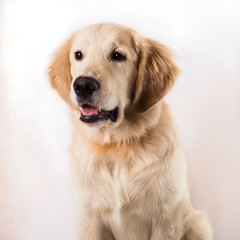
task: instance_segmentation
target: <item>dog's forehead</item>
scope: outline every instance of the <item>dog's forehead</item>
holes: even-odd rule
[[[120,25],[114,24],[100,24],[96,25],[93,25],[86,27],[82,29],[77,32],[76,33],[73,44],[76,47],[87,47],[91,45],[92,48],[93,46],[97,48],[99,46],[103,47],[104,45],[108,46],[111,45],[133,47],[134,45],[134,36],[137,33],[133,31],[133,30]]]

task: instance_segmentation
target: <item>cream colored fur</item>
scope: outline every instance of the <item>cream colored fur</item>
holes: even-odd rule
[[[60,95],[71,107],[74,130],[72,142],[69,148],[72,158],[72,167],[78,192],[79,212],[79,236],[81,240],[188,240],[212,240],[210,225],[204,214],[193,209],[190,201],[186,162],[179,141],[176,125],[163,98],[172,87],[178,74],[178,70],[172,61],[169,51],[162,45],[152,40],[142,37],[131,29],[118,25],[109,23],[89,26],[73,34],[56,52],[49,70],[50,82]],[[113,123],[109,120],[91,124],[84,123],[79,120],[80,112],[72,85],[76,78],[83,75],[93,77],[99,81],[101,85],[98,94],[94,100],[96,105],[107,111],[119,106],[119,116],[117,122]],[[111,59],[111,52],[117,50],[127,57],[127,61],[115,63]],[[83,59],[79,61],[74,60],[74,53],[79,50],[83,51]]]

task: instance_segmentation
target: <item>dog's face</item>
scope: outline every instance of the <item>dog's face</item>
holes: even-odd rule
[[[123,117],[123,111],[125,107],[130,100],[131,94],[131,89],[133,89],[134,80],[137,76],[138,53],[134,43],[132,35],[128,31],[123,31],[110,25],[104,26],[95,26],[87,27],[76,33],[70,52],[71,72],[72,79],[71,90],[71,99],[74,104],[80,108],[81,112],[81,116],[80,120],[86,123],[96,123],[102,125],[121,121]]]
[[[116,127],[121,123],[127,109],[132,109],[136,114],[145,112],[158,102],[167,92],[173,84],[177,75],[177,68],[172,62],[168,52],[165,47],[154,41],[142,37],[132,30],[119,25],[109,23],[89,26],[73,34],[71,38],[63,45],[57,51],[49,70],[50,81],[52,85],[59,93],[61,97],[75,109],[79,109],[80,120],[88,125],[97,127],[106,126]]]

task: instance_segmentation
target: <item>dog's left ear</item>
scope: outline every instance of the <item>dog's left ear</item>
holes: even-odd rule
[[[138,112],[145,112],[153,106],[164,97],[174,84],[179,72],[175,64],[172,62],[171,55],[167,48],[159,43],[151,39],[143,38],[139,43],[139,47],[138,45],[140,55],[138,71],[138,76],[135,85],[135,90],[132,102]]]
[[[70,69],[71,68],[70,61],[70,52],[74,36],[74,33],[68,40],[59,47],[55,53],[52,61],[48,69],[48,74],[50,81],[51,85],[58,93],[62,98],[65,101],[72,107],[74,106],[71,100],[70,95],[70,91],[71,83],[72,79]]]

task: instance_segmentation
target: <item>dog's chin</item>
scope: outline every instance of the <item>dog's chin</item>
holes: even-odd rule
[[[84,104],[79,107],[81,115],[80,116],[80,121],[90,125],[104,125],[105,122],[116,123],[118,119],[119,115],[119,110],[118,106],[113,109],[109,111],[101,109],[98,107],[93,106],[88,104]]]

